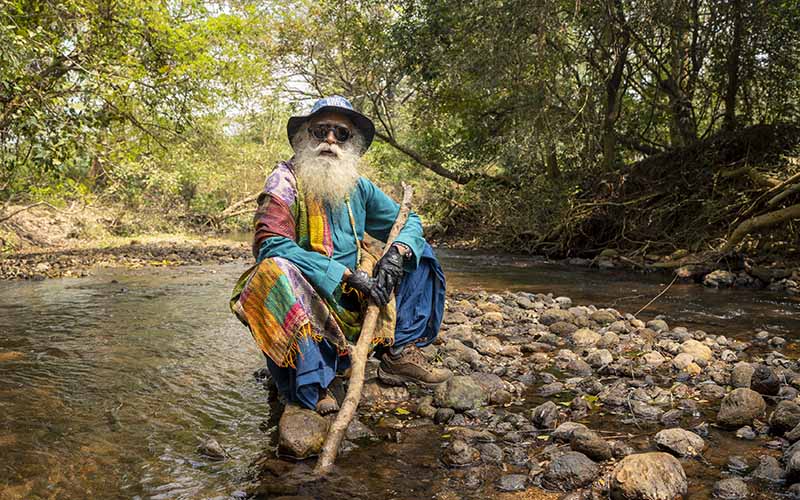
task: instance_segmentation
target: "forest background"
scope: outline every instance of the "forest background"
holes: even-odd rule
[[[85,211],[101,215],[70,237],[84,241],[105,233],[127,236],[157,232],[248,230],[255,196],[275,162],[290,157],[284,124],[321,95],[342,94],[377,122],[377,140],[365,159],[365,172],[391,193],[403,180],[416,186],[416,205],[431,237],[472,246],[557,256],[592,256],[611,248],[637,258],[705,252],[800,259],[800,2],[793,0],[506,0],[294,1],[0,0],[0,243],[7,254],[36,241],[36,235],[20,231],[13,221],[35,208],[51,207],[51,213]]]

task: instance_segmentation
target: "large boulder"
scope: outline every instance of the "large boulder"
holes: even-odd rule
[[[457,411],[465,411],[471,409],[477,408],[487,400],[487,393],[481,385],[470,376],[453,376],[444,384],[440,384],[435,391],[435,401],[437,406],[451,408]]]
[[[543,478],[543,485],[549,489],[555,490],[566,491],[574,490],[589,485],[600,474],[600,469],[598,465],[590,459],[581,453],[572,451],[564,453],[552,459],[546,468]]]
[[[612,473],[610,486],[611,498],[615,500],[671,500],[682,499],[687,492],[688,486],[686,475],[679,461],[671,455],[663,452],[650,452],[630,455],[621,460]]]
[[[328,429],[328,420],[320,415],[315,411],[303,408],[293,404],[289,404],[285,408],[278,425],[279,437],[279,448],[281,452],[300,459],[315,455],[321,451]]]
[[[655,442],[659,448],[673,453],[682,457],[690,457],[698,455],[706,448],[706,444],[702,437],[690,431],[679,428],[672,428],[660,431],[655,436]]]
[[[717,417],[717,423],[726,427],[738,427],[752,424],[753,419],[760,417],[766,412],[766,404],[762,396],[758,393],[750,389],[742,388],[737,388],[730,393],[722,400]]]

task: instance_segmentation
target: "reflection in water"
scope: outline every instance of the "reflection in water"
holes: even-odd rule
[[[245,263],[218,266],[131,270],[102,270],[92,278],[0,283],[0,457],[0,497],[17,498],[40,496],[70,498],[97,497],[199,498],[231,495],[239,486],[250,462],[270,447],[271,422],[265,393],[250,375],[264,363],[245,329],[228,313],[228,292]],[[578,270],[524,259],[485,257],[457,252],[439,251],[451,287],[524,290],[570,296],[577,303],[592,303],[632,313],[663,289],[665,277],[612,271]],[[677,284],[641,316],[646,319],[660,313],[674,323],[736,337],[746,337],[762,327],[789,337],[800,331],[800,305],[773,293],[709,290],[694,285]],[[207,437],[215,437],[234,458],[223,462],[207,461],[196,452],[197,445]],[[431,476],[425,472],[410,488],[425,488]],[[436,449],[424,456],[428,468],[436,464]],[[391,472],[396,455],[387,463],[386,472]],[[343,466],[357,459],[344,455]]]

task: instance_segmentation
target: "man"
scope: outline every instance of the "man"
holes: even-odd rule
[[[368,300],[382,307],[375,338],[381,360],[378,376],[387,383],[417,382],[432,385],[447,381],[451,373],[431,366],[418,349],[434,341],[438,333],[444,308],[445,278],[432,250],[423,237],[420,220],[413,211],[388,252],[376,262],[363,242],[365,233],[385,243],[400,206],[358,172],[360,160],[371,144],[375,130],[372,121],[360,113],[343,97],[334,96],[318,100],[308,115],[291,117],[286,127],[295,154],[288,162],[279,163],[267,179],[256,214],[253,251],[257,264],[240,278],[231,301],[232,309],[247,326],[267,359],[267,365],[279,391],[286,400],[325,414],[338,410],[338,403],[327,389],[338,373],[349,367],[349,342],[356,341]]]

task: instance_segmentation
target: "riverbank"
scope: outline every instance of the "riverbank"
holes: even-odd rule
[[[451,293],[439,341],[423,350],[430,362],[450,369],[455,377],[436,389],[385,386],[376,376],[374,361],[369,369],[360,419],[348,431],[338,474],[348,475],[321,484],[304,482],[312,461],[295,463],[266,456],[257,460],[258,472],[248,493],[251,498],[269,498],[277,494],[337,498],[358,483],[368,498],[379,486],[370,474],[394,478],[432,468],[437,471],[411,481],[388,480],[387,486],[405,499],[424,478],[429,498],[556,498],[573,500],[604,498],[740,498],[767,499],[777,492],[800,499],[800,444],[800,378],[796,341],[756,330],[745,338],[731,338],[690,329],[658,319],[645,322],[614,309],[574,304],[570,298],[528,293]],[[328,425],[325,418],[295,410],[283,415],[275,441],[282,453],[310,455]],[[379,465],[389,456],[401,460],[384,474],[362,466],[367,456]],[[259,370],[259,382],[270,385]],[[299,417],[303,426],[290,425]]]

